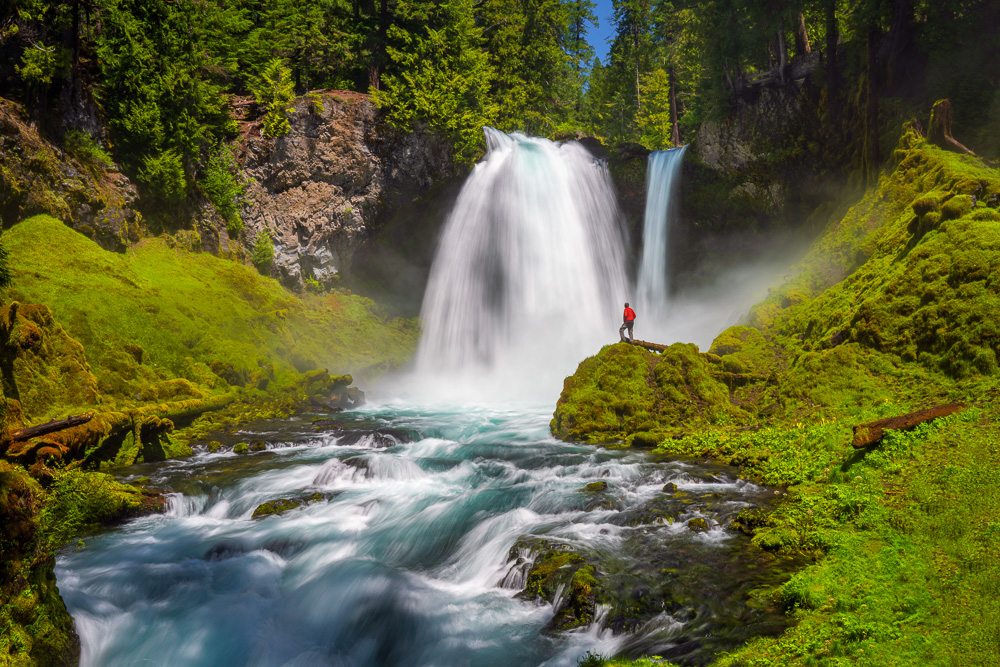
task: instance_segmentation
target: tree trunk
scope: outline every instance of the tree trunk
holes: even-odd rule
[[[681,145],[681,140],[679,131],[675,79],[675,68],[671,65],[669,72],[670,99],[672,134],[671,142],[675,146]]]
[[[916,46],[916,29],[914,25],[915,12],[911,0],[893,0],[893,12],[888,36],[880,50],[879,58],[885,65],[885,89],[891,93],[899,87],[904,87],[905,79],[912,83],[921,79],[922,60]]]
[[[787,62],[787,48],[783,29],[777,32],[778,60],[779,76],[780,83],[784,84],[786,81],[786,77],[785,73]]]
[[[826,7],[826,70],[828,121],[832,129],[838,118],[840,109],[839,102],[840,97],[838,55],[839,32],[835,10],[836,6],[836,0],[827,0]]]
[[[852,444],[853,448],[863,448],[876,444],[882,440],[885,430],[904,430],[912,428],[924,422],[940,417],[949,415],[964,409],[967,405],[960,403],[956,403],[935,407],[899,416],[858,425],[854,427]]]
[[[935,103],[932,108],[927,137],[930,142],[944,149],[959,153],[974,154],[971,150],[960,143],[952,136],[952,109],[949,100],[943,99]]]
[[[804,14],[799,12],[796,19],[795,36],[795,41],[796,55],[800,56],[811,54],[811,49],[805,23]]]
[[[877,28],[869,27],[867,34],[867,87],[866,94],[867,100],[866,123],[866,167],[869,182],[874,183],[878,177],[880,157],[879,152],[878,97],[877,49],[878,37]]]

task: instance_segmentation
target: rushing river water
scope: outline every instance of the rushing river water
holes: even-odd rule
[[[319,432],[306,416],[264,425],[234,438],[267,441],[268,450],[241,456],[223,452],[131,469],[129,477],[148,476],[152,485],[173,490],[168,514],[143,518],[87,540],[84,549],[69,549],[58,559],[57,581],[83,641],[83,665],[574,665],[585,652],[665,655],[697,665],[751,635],[780,629],[781,615],[747,606],[746,593],[774,571],[748,548],[747,539],[724,526],[736,512],[770,492],[736,478],[731,469],[554,441],[547,433],[548,409],[424,408],[396,404],[338,415]],[[510,552],[528,536],[585,554],[616,601],[600,606],[591,625],[559,633],[547,627],[555,609],[551,603],[519,597],[527,568]],[[309,503],[276,517],[250,518],[256,507],[267,500],[312,496]],[[704,517],[710,530],[695,533],[686,523]],[[594,481],[606,481],[607,489],[589,494],[583,487]],[[624,602],[636,609],[631,621],[620,613]],[[677,484],[678,494],[661,490],[668,481]]]

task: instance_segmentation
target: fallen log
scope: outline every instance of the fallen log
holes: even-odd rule
[[[964,403],[953,403],[923,410],[895,417],[887,418],[855,426],[853,430],[852,446],[857,449],[871,446],[880,442],[887,430],[904,430],[912,428],[924,422],[955,413],[967,407]]]
[[[639,340],[635,340],[630,343],[642,347],[650,351],[657,352],[662,352],[666,350],[668,345],[658,344]]]
[[[12,443],[25,441],[44,435],[87,423],[93,418],[94,413],[88,413],[80,415],[74,416],[59,420],[53,420],[37,426],[12,431],[8,436],[8,441]]]

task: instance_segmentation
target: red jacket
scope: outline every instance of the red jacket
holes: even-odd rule
[[[634,310],[629,307],[625,309],[623,315],[625,321],[633,321],[636,316]]]

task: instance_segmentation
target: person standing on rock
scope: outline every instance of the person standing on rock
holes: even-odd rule
[[[629,336],[628,342],[634,343],[633,326],[636,315],[633,309],[631,309],[629,303],[626,301],[623,314],[623,323],[619,330],[621,342],[627,342],[624,333],[625,329],[627,328]]]

